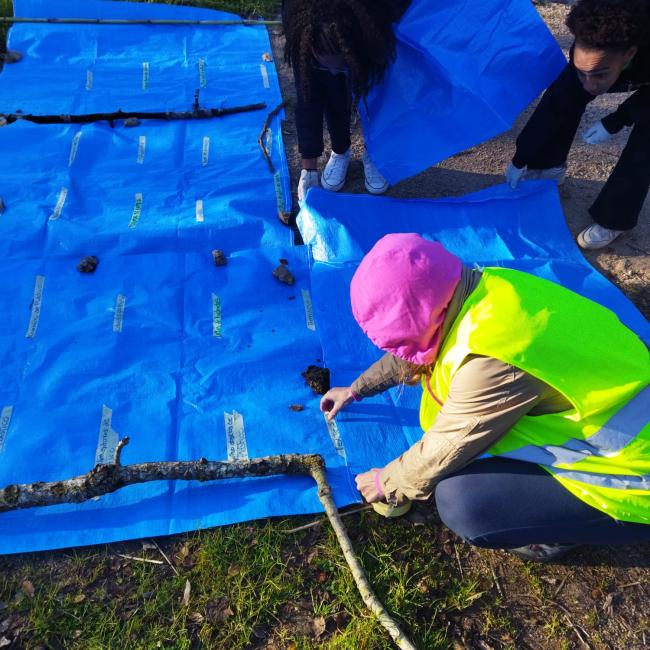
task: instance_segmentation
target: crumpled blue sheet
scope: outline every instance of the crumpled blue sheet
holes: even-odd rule
[[[529,0],[414,0],[396,28],[397,57],[381,84],[370,92],[366,104],[360,103],[366,145],[373,161],[392,184],[418,173],[452,155],[510,129],[517,115],[559,74],[566,62],[559,47]]]
[[[393,232],[416,232],[440,242],[470,266],[502,266],[519,269],[556,282],[609,308],[646,342],[650,342],[650,324],[624,294],[590,265],[581,254],[566,226],[555,182],[529,180],[514,191],[506,185],[499,185],[462,197],[442,199],[396,199],[363,195],[337,195],[317,188],[309,191],[305,205],[298,216],[298,225],[306,244],[310,246],[313,259],[311,278],[314,297],[314,310],[323,346],[325,362],[331,371],[333,385],[346,386],[383,354],[368,340],[352,316],[349,295],[350,280],[361,258],[383,235]],[[421,437],[418,419],[420,388],[400,387],[378,396],[353,404],[337,417],[337,427],[353,473],[385,465]]]

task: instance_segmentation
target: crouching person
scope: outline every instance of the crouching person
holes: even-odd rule
[[[354,401],[418,377],[422,385],[420,419],[424,437],[383,468],[374,468],[357,476],[357,485],[367,502],[385,501],[396,506],[406,501],[435,499],[441,520],[467,541],[480,547],[509,549],[530,559],[551,560],[577,544],[627,544],[650,540],[650,361],[647,346],[608,309],[557,284],[526,273],[503,268],[469,269],[441,246],[412,233],[382,237],[362,261],[350,284],[353,315],[368,337],[387,353],[348,387],[333,388],[322,398],[321,409],[331,418]]]

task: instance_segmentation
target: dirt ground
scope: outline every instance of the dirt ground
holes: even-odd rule
[[[387,196],[401,198],[459,196],[504,182],[504,171],[514,152],[516,136],[525,124],[534,108],[534,104],[519,117],[511,131],[452,157],[416,176],[401,182],[389,189]],[[575,235],[592,222],[588,210],[617,161],[630,130],[626,128],[604,145],[592,146],[583,143],[579,136],[582,129],[614,110],[627,95],[614,94],[599,97],[588,107],[569,157],[567,179],[561,189],[561,198],[569,229]],[[605,249],[584,253],[589,262],[625,292],[646,316],[650,316],[650,198],[645,202],[638,225],[635,229],[621,236]],[[572,42],[570,33],[563,23],[569,7],[554,3],[546,6],[538,6],[538,10],[566,54]],[[355,124],[352,149],[357,159],[351,165],[344,192],[365,193],[363,174],[360,158],[363,142],[359,124]],[[288,111],[284,134],[291,171],[294,191],[300,171],[300,157],[297,150],[297,139],[291,111]],[[283,39],[279,33],[274,33],[274,51],[284,97],[295,97],[295,92],[290,69],[282,61]]]

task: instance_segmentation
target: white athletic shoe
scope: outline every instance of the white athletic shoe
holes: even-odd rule
[[[366,150],[363,152],[362,161],[364,169],[365,181],[365,186],[368,192],[372,194],[382,194],[386,192],[389,186],[389,184],[372,162]]]
[[[623,231],[610,229],[603,227],[596,223],[593,223],[578,234],[577,238],[577,242],[580,247],[584,249],[591,250],[600,249],[605,247],[612,243]]]
[[[305,200],[307,192],[311,187],[318,186],[318,172],[315,170],[302,169],[300,176],[297,191],[298,199],[300,206]]]
[[[322,187],[328,190],[336,192],[340,191],[343,187],[345,183],[347,173],[351,157],[349,150],[343,154],[338,154],[332,151],[321,177],[321,183]]]
[[[559,186],[564,183],[566,176],[566,166],[559,166],[546,169],[528,169],[525,175],[527,180],[555,180]]]

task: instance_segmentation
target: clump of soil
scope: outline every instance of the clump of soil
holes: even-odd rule
[[[99,263],[99,259],[95,256],[85,256],[78,264],[76,268],[81,273],[94,273]]]
[[[288,407],[291,411],[298,412],[300,412],[305,410],[305,406],[303,405],[293,404]]]
[[[288,285],[295,285],[295,279],[294,277],[286,266],[282,264],[273,270],[273,275],[281,282]]]
[[[302,374],[310,388],[317,394],[324,395],[330,388],[330,372],[328,368],[324,368],[314,365],[310,365]]]
[[[221,249],[216,249],[212,251],[212,256],[214,265],[218,267],[227,265],[228,263],[225,253]]]
[[[278,260],[281,265],[288,266],[289,262],[285,258],[281,258]]]

